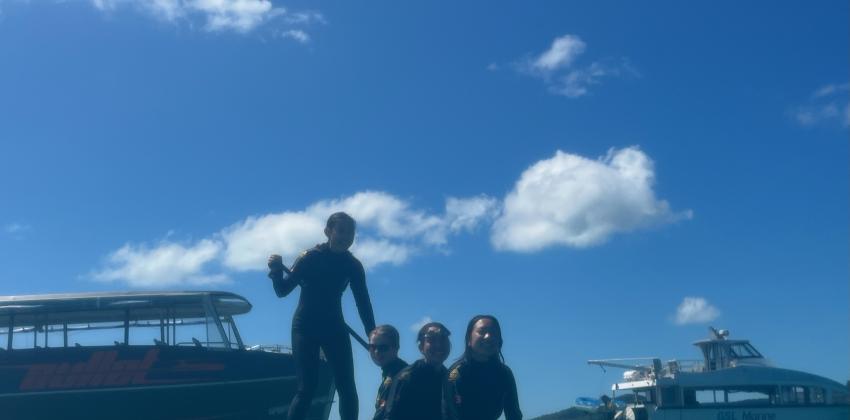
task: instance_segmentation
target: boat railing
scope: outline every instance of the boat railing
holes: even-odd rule
[[[275,353],[292,353],[292,349],[288,346],[277,344],[258,344],[249,346],[247,344],[244,349],[251,351],[261,351]]]
[[[667,361],[662,371],[663,375],[671,374],[671,375],[679,372],[692,373],[700,373],[705,371],[705,364],[703,360],[692,359],[678,360],[675,359]]]

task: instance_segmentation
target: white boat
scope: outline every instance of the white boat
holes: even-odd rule
[[[847,386],[827,378],[804,372],[775,367],[746,340],[730,340],[728,330],[717,330],[711,327],[711,338],[693,343],[702,351],[703,359],[694,361],[674,360],[663,362],[658,358],[589,360],[589,364],[627,369],[624,373],[622,381],[611,386],[616,401],[628,401],[624,409],[611,411],[614,419],[647,420],[850,420],[850,393]]]

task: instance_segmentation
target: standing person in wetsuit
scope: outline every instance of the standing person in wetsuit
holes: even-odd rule
[[[292,342],[298,387],[288,412],[288,420],[304,420],[311,405],[318,379],[319,350],[322,349],[333,373],[339,398],[339,412],[342,420],[357,420],[359,403],[355,385],[351,343],[343,316],[341,304],[341,297],[346,288],[350,284],[363,325],[367,334],[375,328],[374,316],[365,282],[365,272],[362,265],[348,250],[353,243],[356,225],[354,219],[345,213],[339,211],[328,218],[324,232],[328,241],[304,252],[295,262],[289,274],[285,274],[280,255],[270,255],[268,262],[274,289],[278,297],[286,297],[296,286],[301,285],[300,299],[292,323]]]
[[[501,329],[497,319],[490,315],[478,315],[469,322],[465,337],[466,347],[462,357],[449,368],[446,391],[447,417],[452,420],[497,420],[504,410],[505,420],[522,420],[522,415],[519,405],[515,380],[511,370],[505,365],[501,350],[503,343]]]
[[[439,420],[444,418],[443,389],[445,385],[447,372],[443,363],[448,357],[451,347],[449,339],[450,332],[442,323],[432,322],[423,326],[419,331],[417,340],[419,349],[424,357],[402,370],[398,375],[392,386],[386,409],[385,420]]]
[[[409,364],[398,357],[398,353],[400,344],[399,333],[395,328],[389,325],[380,325],[373,330],[369,337],[369,347],[370,355],[374,363],[382,368],[382,381],[379,388],[375,404],[375,412],[373,420],[383,420],[385,413],[387,399],[392,385],[398,373]]]

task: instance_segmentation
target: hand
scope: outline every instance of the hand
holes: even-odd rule
[[[274,254],[269,257],[267,265],[270,271],[283,271],[284,268],[281,255]]]

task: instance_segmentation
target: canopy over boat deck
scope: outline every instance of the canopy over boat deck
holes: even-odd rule
[[[217,315],[225,317],[247,313],[253,308],[245,298],[234,293],[215,291],[192,291],[190,292],[109,292],[0,296],[0,328],[7,328],[12,318],[15,325],[28,324],[79,323],[125,321],[128,317],[132,321],[157,320],[167,317],[174,318],[199,318],[207,316],[211,305]]]
[[[109,292],[0,296],[0,335],[6,335],[6,350],[22,347],[14,343],[14,337],[32,333],[31,348],[39,348],[38,334],[43,333],[42,345],[47,346],[50,333],[60,333],[62,346],[69,346],[68,334],[82,331],[123,329],[123,336],[112,339],[117,344],[131,344],[130,330],[142,330],[159,329],[158,334],[135,334],[153,344],[180,345],[189,344],[230,348],[242,348],[242,343],[232,317],[249,312],[252,306],[245,298],[234,293],[215,291],[199,291],[145,292],[134,291],[130,292]],[[187,331],[188,337],[181,339],[177,331]],[[197,326],[202,329],[191,330],[190,326]]]

